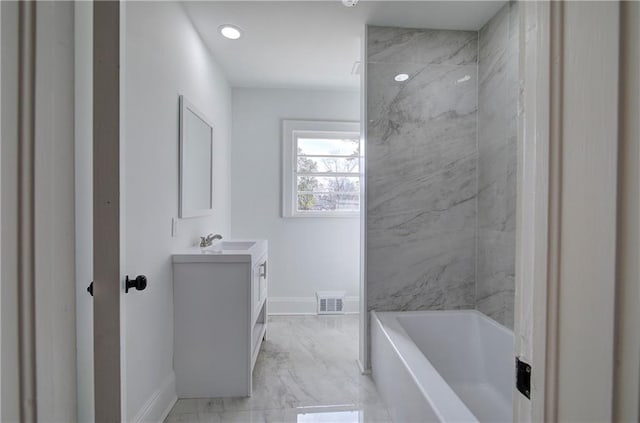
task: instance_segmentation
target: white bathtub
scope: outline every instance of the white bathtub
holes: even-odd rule
[[[458,311],[371,312],[372,376],[394,422],[400,423],[421,422],[512,422],[512,392],[515,370],[513,332],[503,327],[481,313],[473,310]]]

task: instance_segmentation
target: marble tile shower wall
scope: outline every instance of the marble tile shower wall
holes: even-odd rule
[[[509,2],[479,31],[479,50],[478,67],[479,71],[478,104],[478,211],[477,221],[478,229],[476,291],[476,308],[506,326],[512,329],[514,317],[516,198],[517,158],[517,106],[519,90],[518,77],[518,6],[516,2]]]
[[[475,307],[475,296],[477,157],[476,141],[477,89],[477,32],[408,29],[370,26],[368,30],[367,61],[367,256],[367,298],[369,310],[463,309]],[[410,75],[409,81],[401,83],[394,81],[394,76],[402,73]]]
[[[383,311],[476,308],[508,327],[513,325],[515,246],[515,214],[517,70],[517,17],[515,4],[507,4],[480,32],[368,27],[367,60],[367,309]],[[395,82],[393,77],[402,72],[411,76],[405,83]]]

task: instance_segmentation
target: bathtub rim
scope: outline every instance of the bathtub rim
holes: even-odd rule
[[[379,315],[398,315],[400,316],[428,314],[468,314],[476,316],[498,330],[511,336],[514,336],[514,331],[504,326],[485,314],[475,309],[460,309],[458,310],[423,310],[401,311],[380,311],[376,312],[372,310],[371,313],[375,313]]]
[[[440,421],[465,422],[478,422],[478,419],[455,392],[409,335],[396,317],[401,316],[439,314],[454,314],[473,315],[488,323],[498,330],[505,332],[513,337],[513,332],[477,310],[431,310],[409,311],[382,311],[378,312],[374,310],[370,312],[372,324],[379,328],[408,372],[415,385],[424,397]],[[425,386],[427,380],[431,380],[430,386]],[[375,381],[375,371],[373,377]]]

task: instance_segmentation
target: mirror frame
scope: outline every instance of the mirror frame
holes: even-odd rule
[[[179,97],[179,218],[186,218],[208,216],[214,214],[214,194],[215,190],[213,166],[214,158],[214,135],[213,126],[207,118],[190,102],[182,94]],[[185,136],[185,113],[191,112],[204,122],[210,129],[210,142],[211,146],[210,169],[210,199],[209,203],[210,207],[207,209],[191,209],[187,208],[184,202],[184,181],[185,161],[184,151],[185,143],[189,142]]]

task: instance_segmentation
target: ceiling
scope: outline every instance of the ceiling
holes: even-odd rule
[[[382,1],[362,0],[354,7],[345,7],[340,0],[319,1],[235,1],[183,2],[185,10],[234,87],[293,88],[355,90],[359,89],[359,76],[353,73],[354,63],[360,60],[361,39],[364,24],[416,28],[478,30],[498,11],[505,1]],[[243,29],[243,37],[238,40],[227,40],[217,32],[221,24],[233,24]]]

